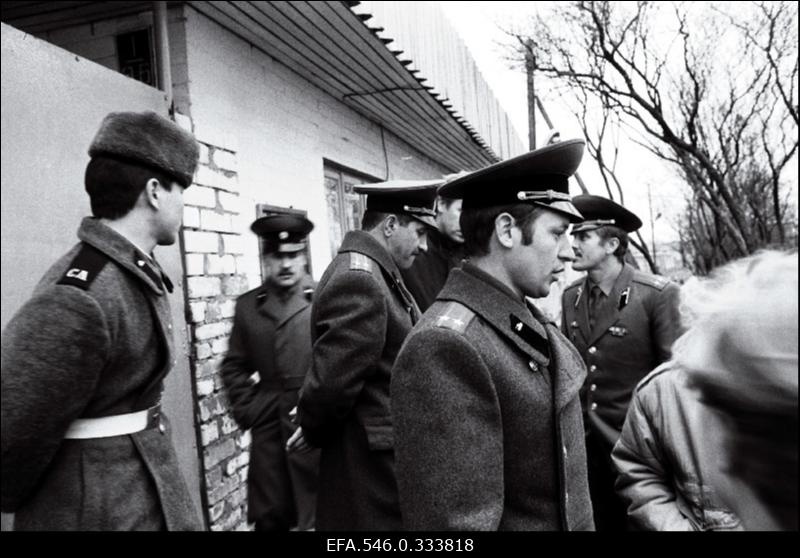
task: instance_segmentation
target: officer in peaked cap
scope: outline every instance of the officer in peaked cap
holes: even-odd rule
[[[626,530],[627,514],[623,500],[619,498],[614,488],[617,472],[611,460],[611,452],[620,435],[634,388],[648,373],[670,358],[670,347],[680,334],[677,285],[662,277],[638,271],[625,261],[628,244],[628,233],[638,230],[643,223],[635,214],[610,199],[592,195],[579,195],[572,202],[586,219],[573,228],[575,260],[572,269],[588,272],[586,276],[572,283],[562,294],[562,330],[579,351],[588,368],[588,376],[581,393],[585,415],[590,486],[597,530]]]
[[[293,419],[299,391],[309,367],[311,354],[310,319],[314,285],[307,273],[306,239],[314,224],[304,217],[296,215],[273,215],[257,219],[250,228],[262,241],[265,276],[261,286],[240,296],[237,301],[228,352],[221,367],[221,374],[235,419],[242,430],[250,429],[252,438],[248,476],[248,520],[260,531],[314,530],[319,458],[319,450],[287,453],[286,444],[296,428]]]
[[[579,207],[584,219],[583,221],[573,226],[572,235],[584,231],[595,230],[605,226],[614,226],[628,233],[636,232],[642,225],[642,221],[633,213],[624,207],[607,198],[593,195],[580,195],[573,198],[573,204]]]
[[[320,280],[311,317],[313,345],[312,362],[298,405],[298,417],[301,428],[288,446],[299,447],[306,443],[322,448],[316,527],[321,530],[398,530],[401,526],[396,487],[389,390],[391,369],[400,346],[420,315],[416,302],[403,283],[399,270],[410,266],[419,252],[424,250],[427,228],[433,224],[434,205],[438,181],[393,181],[385,183],[355,186],[355,191],[367,196],[361,230],[348,232],[337,254]]]
[[[396,180],[378,183],[358,185],[354,187],[354,192],[366,195],[366,211],[372,211],[384,213],[392,213],[408,215],[431,227],[435,227],[435,203],[437,187],[444,181],[440,180]]]
[[[405,528],[443,530],[592,530],[593,524],[587,478],[583,427],[579,393],[586,371],[579,355],[557,328],[525,298],[547,296],[551,285],[574,257],[567,234],[570,222],[582,219],[568,195],[568,179],[580,164],[585,142],[575,139],[546,147],[491,166],[448,183],[439,190],[442,195],[463,198],[461,225],[468,260],[460,268],[451,271],[441,292],[408,337],[392,370],[391,400],[400,505]]]
[[[174,287],[152,256],[154,246],[174,244],[181,221],[183,190],[191,184],[200,151],[192,134],[155,112],[114,112],[105,117],[90,146],[85,182],[93,216],[84,218],[78,231],[79,243],[47,270],[32,296],[8,323],[2,337],[2,512],[15,512],[15,530],[201,530],[203,526],[184,480],[160,406],[164,378],[174,364],[173,328],[168,296]]]

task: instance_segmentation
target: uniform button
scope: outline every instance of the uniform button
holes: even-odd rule
[[[577,321],[573,321],[572,323],[571,321],[571,327],[577,327],[578,325]]]
[[[172,330],[172,324],[168,324],[168,326],[167,326],[169,330]]]
[[[529,363],[529,366],[531,370],[535,371],[537,370],[537,366],[535,361],[531,360]]]
[[[596,347],[593,346],[588,349],[588,353],[593,355],[594,354],[595,354],[597,350]]]
[[[568,453],[566,446],[563,446],[562,449],[564,458],[566,458]]]
[[[596,384],[591,384],[590,387],[590,391],[594,392],[596,389]]]
[[[593,402],[590,407],[592,411],[596,410],[597,406],[597,403]]]
[[[591,364],[589,370],[591,372],[595,372],[597,370],[597,366],[593,364]]]
[[[141,259],[140,259],[136,262],[139,267],[143,267],[145,265],[145,261]]]

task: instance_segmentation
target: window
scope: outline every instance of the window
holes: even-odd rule
[[[303,217],[307,217],[307,211],[291,208],[287,208],[263,204],[257,204],[257,218],[274,215],[298,215]],[[264,267],[264,257],[263,240],[259,238],[259,251],[262,283],[265,281],[266,275]],[[310,237],[306,242],[306,247],[304,251],[307,263],[306,268],[307,273],[311,276],[311,259],[309,247],[310,245]]]
[[[365,196],[353,192],[353,186],[360,184],[379,182],[374,177],[346,169],[328,161],[324,162],[325,191],[328,213],[331,256],[335,256],[347,231],[360,229],[361,219],[365,209]]]
[[[117,53],[120,73],[156,88],[156,77],[151,28],[140,30],[117,35],[116,39]]]

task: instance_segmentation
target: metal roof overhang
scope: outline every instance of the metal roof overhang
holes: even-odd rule
[[[379,37],[380,28],[373,29],[364,24],[368,16],[355,14],[350,8],[359,2],[267,2],[231,2],[189,1],[189,5],[230,31],[286,65],[306,79],[369,119],[378,123],[411,145],[453,171],[478,169],[500,160],[464,119],[456,115],[449,105],[431,92],[433,88],[407,68],[412,62],[398,59],[399,51],[392,51],[386,46],[392,40]]]
[[[397,58],[403,52],[390,50],[391,39],[379,36],[382,28],[370,28],[365,22],[370,16],[353,12],[350,8],[359,3],[334,1],[253,2],[189,1],[188,5],[283,64],[360,114],[382,126],[452,171],[479,169],[500,159],[467,121],[456,113],[445,99],[440,98],[417,72],[408,68],[413,62]],[[73,25],[150,9],[153,2],[3,2],[2,19],[27,32],[35,33],[66,24]]]

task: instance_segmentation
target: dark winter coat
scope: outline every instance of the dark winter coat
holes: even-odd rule
[[[311,320],[313,344],[312,365],[302,390],[299,405],[299,419],[308,442],[322,448],[320,467],[320,486],[317,511],[318,530],[394,530],[401,527],[394,469],[393,434],[390,407],[390,374],[396,355],[418,316],[418,308],[403,284],[397,267],[389,254],[377,241],[364,231],[352,231],[347,234],[338,253],[321,278],[313,303]]]
[[[243,430],[251,429],[252,440],[248,473],[248,517],[251,522],[262,521],[275,527],[286,528],[296,524],[302,530],[312,529],[314,525],[319,451],[286,453],[285,443],[297,427],[292,423],[289,413],[297,405],[298,393],[310,366],[311,354],[310,324],[311,303],[314,286],[310,279],[303,279],[284,297],[267,283],[242,295],[237,300],[233,327],[226,356],[221,367],[221,374],[236,421]]]
[[[463,258],[463,244],[457,244],[436,229],[429,229],[427,236],[427,250],[419,255],[409,269],[401,270],[401,274],[405,283],[418,305],[421,312],[425,312],[433,303],[444,285],[450,270],[460,265]]]
[[[7,325],[2,338],[2,510],[15,513],[16,530],[197,530],[204,529],[179,468],[168,428],[152,428],[134,434],[92,439],[63,439],[72,420],[129,413],[146,409],[160,402],[164,378],[174,364],[172,325],[166,290],[172,287],[158,267],[125,238],[93,218],[85,218],[77,234],[81,241],[48,270],[33,294]],[[83,274],[71,264],[80,250],[88,250],[97,261],[105,262],[99,272]],[[85,282],[81,285],[58,283],[68,277]]]
[[[593,522],[588,490],[584,438],[579,391],[587,373],[579,355],[553,324],[490,275],[467,263],[462,268],[453,270],[437,300],[413,330],[400,353],[392,373],[392,403],[399,492],[404,528],[417,530],[593,530]]]

